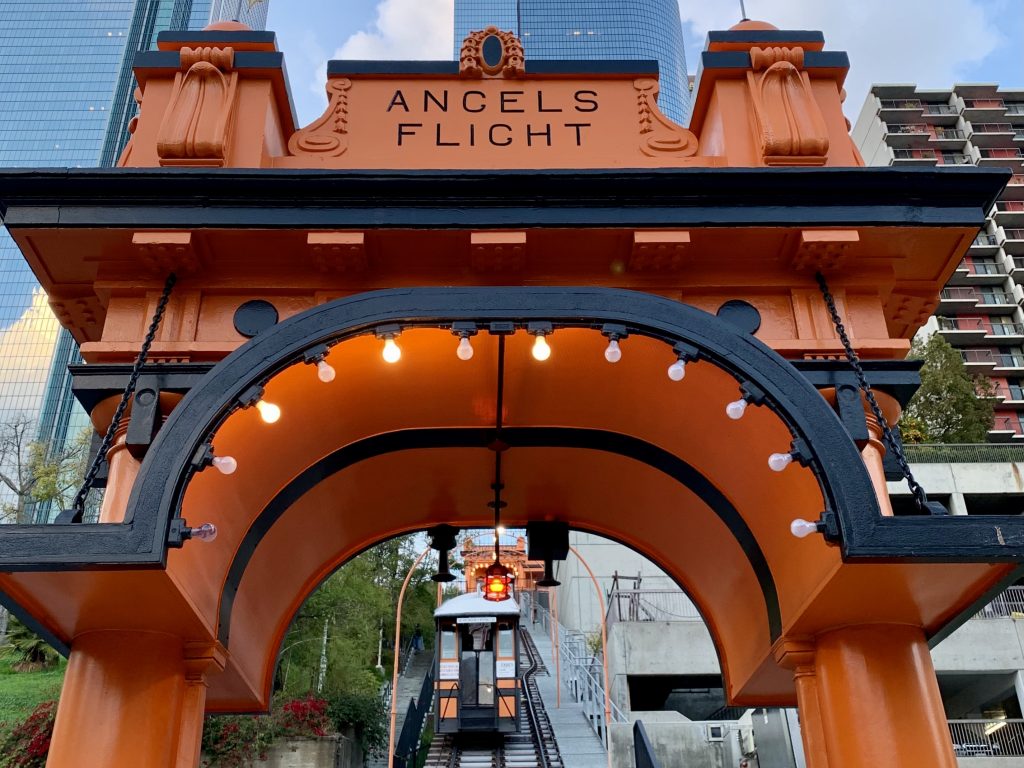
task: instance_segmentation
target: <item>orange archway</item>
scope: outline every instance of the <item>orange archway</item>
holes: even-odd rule
[[[111,444],[101,523],[0,527],[0,586],[7,600],[71,656],[49,763],[66,768],[88,753],[109,766],[194,766],[204,712],[265,710],[281,638],[300,602],[339,564],[381,538],[442,524],[469,528],[490,523],[489,491],[500,455],[510,526],[551,519],[622,541],[656,562],[693,596],[715,640],[733,704],[799,704],[812,768],[906,764],[954,765],[926,643],[956,624],[1024,561],[1024,522],[1004,518],[892,517],[884,486],[882,425],[864,398],[833,313],[844,322],[889,421],[916,385],[914,367],[899,361],[1006,177],[1001,172],[864,169],[847,135],[840,102],[846,57],[825,50],[822,35],[748,26],[711,36],[689,129],[672,124],[656,108],[657,83],[643,62],[622,73],[514,63],[496,73],[480,66],[473,37],[460,64],[335,62],[328,69],[329,110],[311,126],[296,129],[273,39],[235,29],[166,37],[137,63],[142,107],[120,169],[0,174],[5,221],[91,363],[76,372],[79,394]],[[531,146],[529,138],[559,104],[562,146]],[[494,110],[528,92],[548,107],[501,117]],[[107,429],[124,386],[136,386],[127,422]],[[477,142],[488,123],[526,142]],[[724,407],[742,395],[751,404],[739,422],[725,418]],[[794,517],[821,523],[808,539],[790,535]],[[280,419],[265,424],[256,406],[261,401],[280,407]],[[531,356],[536,335],[554,350],[546,362]],[[191,539],[204,522],[220,531],[213,543]],[[385,339],[401,347],[401,360],[382,360]],[[874,734],[865,744],[845,726],[853,720]],[[223,475],[211,463],[229,455],[238,469]],[[471,360],[454,354],[463,335],[473,344]],[[441,136],[465,140],[456,161]],[[322,382],[313,366],[333,365],[335,380]],[[610,338],[620,343],[621,361],[603,355]],[[129,366],[142,341],[151,358]],[[833,292],[824,297],[817,276],[827,276]]]

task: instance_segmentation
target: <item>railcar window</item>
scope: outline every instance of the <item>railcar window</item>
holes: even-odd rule
[[[454,630],[443,630],[441,633],[441,658],[457,658],[456,643],[456,635]]]
[[[504,626],[499,629],[498,636],[498,656],[503,658],[514,657],[515,652],[514,639],[514,632],[510,627]]]

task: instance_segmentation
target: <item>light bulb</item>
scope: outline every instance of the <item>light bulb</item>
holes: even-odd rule
[[[733,420],[738,420],[742,418],[748,405],[747,401],[741,398],[741,399],[731,402],[726,407],[726,413],[729,418]]]
[[[668,367],[668,377],[673,381],[681,381],[685,376],[685,363],[682,359],[678,359],[673,364]]]
[[[798,518],[793,520],[790,525],[790,530],[793,536],[800,538],[804,538],[814,533],[818,532],[818,527],[817,523]]]
[[[473,358],[474,352],[472,344],[468,336],[461,336],[456,352],[457,356],[460,360],[467,361]]]
[[[604,352],[605,359],[610,363],[616,363],[621,360],[622,353],[617,339],[611,339],[607,347]]]
[[[533,357],[538,361],[546,361],[551,356],[551,349],[543,335],[537,335],[532,350]]]
[[[195,528],[191,529],[191,538],[200,540],[208,543],[213,541],[217,538],[218,532],[217,527],[211,523],[205,523]]]
[[[317,373],[319,380],[325,383],[330,383],[336,378],[336,370],[324,360],[322,359],[317,362]]]
[[[780,472],[786,469],[793,461],[793,457],[791,453],[774,453],[769,457],[768,462],[770,469],[776,472]]]
[[[505,533],[506,529],[504,525],[498,525],[496,528],[496,532],[500,535]]]
[[[401,349],[397,344],[393,337],[386,338],[382,354],[384,361],[393,364],[398,362],[401,358]]]
[[[231,475],[237,470],[237,463],[236,459],[230,456],[215,456],[212,460],[212,466],[213,466],[224,475]]]
[[[275,404],[267,402],[261,399],[256,403],[256,407],[259,412],[262,419],[265,423],[272,424],[278,421],[281,416],[281,408]]]

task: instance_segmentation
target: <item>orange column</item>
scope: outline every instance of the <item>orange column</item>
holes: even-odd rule
[[[106,630],[86,633],[75,638],[63,686],[47,763],[48,768],[81,768],[84,764],[108,768],[194,768],[195,762],[177,760],[182,732],[201,733],[202,709],[193,707],[183,713],[187,684],[182,642],[179,638],[158,633]],[[182,723],[184,713],[194,722]]]
[[[864,403],[869,440],[862,450],[861,455],[873,483],[881,512],[883,516],[894,516],[887,489],[883,462],[886,452],[886,447],[882,439],[882,427],[865,401]],[[875,397],[889,425],[895,425],[901,414],[901,409],[897,401],[889,395],[875,391]]]
[[[784,640],[775,647],[775,657],[780,666],[793,671],[798,703],[801,733],[807,768],[829,768],[828,756],[818,696],[817,678],[815,668],[815,645],[812,639]]]
[[[847,627],[830,631],[817,638],[815,660],[817,698],[826,745],[829,768],[878,768],[882,766],[927,766],[931,768],[957,768],[932,660],[921,628],[905,625],[871,625]]]
[[[116,431],[112,446],[107,453],[108,469],[108,480],[99,515],[99,523],[123,523],[129,497],[141,465],[139,461],[129,453],[126,447],[127,419],[125,419]]]

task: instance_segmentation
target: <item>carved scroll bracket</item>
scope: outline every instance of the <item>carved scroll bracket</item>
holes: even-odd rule
[[[233,117],[238,74],[232,70],[234,52],[232,48],[203,47],[197,48],[183,47],[180,52],[180,72],[176,75],[171,97],[158,134],[157,151],[161,165],[203,165],[224,166],[226,158],[229,130]]]
[[[289,153],[294,156],[305,155],[336,157],[344,154],[348,147],[348,120],[349,102],[348,93],[352,83],[348,78],[335,78],[328,80],[326,88],[329,101],[327,108],[323,115],[310,125],[298,131],[291,136],[288,143]]]
[[[811,88],[809,75],[804,70],[804,50],[799,47],[753,47],[750,53],[753,72],[747,73],[763,162],[767,165],[822,165],[826,164],[829,147],[828,130]]]
[[[649,157],[663,157],[667,156],[690,157],[696,155],[698,148],[697,138],[692,132],[674,123],[664,116],[657,105],[657,96],[660,88],[656,79],[639,79],[634,81],[634,87],[637,92],[637,100],[640,134],[639,150]]]

